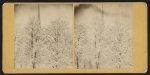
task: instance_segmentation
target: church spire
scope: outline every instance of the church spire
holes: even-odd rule
[[[38,16],[39,26],[41,24],[40,17],[40,5],[38,3]]]

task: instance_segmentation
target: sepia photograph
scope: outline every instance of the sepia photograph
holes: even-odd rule
[[[15,21],[15,32],[14,36],[15,46],[15,51],[14,56],[15,54],[14,61],[15,59],[14,67],[17,68],[71,68],[72,64],[72,27],[73,22],[72,17],[73,19],[72,12],[72,8],[73,6],[69,4],[16,4],[14,9],[15,15],[14,19]]]
[[[132,4],[79,4],[75,6],[74,16],[75,14],[75,37],[76,35],[75,54],[76,62],[75,67],[78,69],[83,68],[87,68],[91,69],[95,68],[99,69],[100,68],[128,68],[132,66],[132,9]],[[73,60],[72,55],[73,50],[72,49],[72,29],[73,25],[72,15],[73,5],[51,5],[31,4],[33,5],[25,4],[16,4],[15,7],[15,39],[14,37],[15,43],[15,68],[67,68],[72,67]]]
[[[132,62],[133,57],[132,56],[132,47],[133,49],[132,42],[132,38],[133,34],[132,29],[132,15],[133,17],[132,10],[132,4],[77,4],[75,8],[75,17],[76,43],[76,68],[79,69],[90,69],[97,68],[95,69],[108,68],[128,68],[132,67],[133,63]]]
[[[146,3],[140,2],[125,2],[127,3],[119,2],[86,2],[74,2],[54,3],[56,2],[46,3],[42,2],[36,3],[4,3],[3,6],[3,37],[2,64],[2,68],[4,73],[57,73],[143,73],[147,72],[148,68],[147,57],[148,59],[147,40],[147,7]]]

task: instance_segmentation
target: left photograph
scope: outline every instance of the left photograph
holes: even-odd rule
[[[69,4],[15,4],[14,11],[15,15],[14,16],[15,25],[14,23],[14,48],[15,48],[14,53],[14,67],[15,69],[22,68],[34,68],[32,69],[41,68],[58,68],[56,69],[63,68],[72,68],[73,58],[72,52],[73,54],[72,47],[72,38],[73,18],[73,14],[72,16],[73,10],[73,5]]]

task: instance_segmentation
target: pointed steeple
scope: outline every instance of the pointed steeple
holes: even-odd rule
[[[38,3],[38,16],[39,26],[41,24],[40,17],[40,5]]]
[[[104,23],[104,15],[103,4],[102,5],[101,9],[102,11],[102,26]]]
[[[38,15],[37,16],[38,24],[41,25],[40,13],[40,5],[38,3],[37,7]]]
[[[36,35],[34,37],[34,43],[36,43],[37,44],[39,42],[40,36],[41,23],[40,18],[40,7],[38,3],[37,8],[37,13],[38,11],[37,16],[37,18],[35,24],[36,22],[35,26],[36,24],[34,31]],[[33,66],[32,66],[34,70],[37,66],[35,65],[39,62],[35,60],[39,59],[38,58],[37,53],[39,52],[36,50],[39,50],[34,47],[32,47],[36,49],[33,49],[33,58],[32,62]],[[36,44],[34,44],[34,45],[35,45]]]

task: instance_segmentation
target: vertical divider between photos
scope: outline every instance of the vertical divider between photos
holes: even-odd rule
[[[72,50],[73,48],[72,52],[73,56],[72,54],[73,58],[73,60],[72,65],[74,69],[75,67],[75,18],[74,13],[75,11],[74,7],[74,3],[72,3],[73,7],[73,11],[72,9],[73,13],[72,11],[73,15],[72,13],[73,17],[72,15],[73,19],[73,23],[72,32],[72,37],[73,41],[72,39],[73,43],[72,41],[72,48],[73,46]]]

